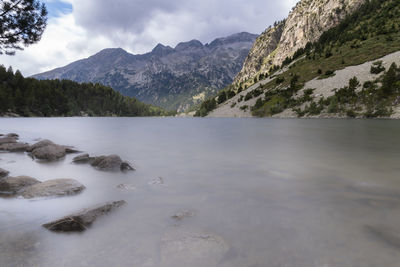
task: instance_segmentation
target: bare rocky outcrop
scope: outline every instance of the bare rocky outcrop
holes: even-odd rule
[[[286,20],[280,23],[276,26],[265,31],[256,41],[248,56],[242,69],[235,79],[235,83],[240,83],[253,78],[259,73],[268,73],[273,65],[280,66],[287,57],[292,57],[297,50],[305,47],[308,42],[313,42],[317,41],[323,32],[337,25],[348,15],[352,13],[360,7],[366,0],[326,0],[322,1],[316,0],[301,0],[293,9]]]
[[[100,156],[96,157],[90,157],[89,154],[85,154],[75,157],[73,160],[74,163],[91,163],[89,164],[99,170],[106,171],[125,171],[134,170],[134,169],[129,162],[123,161],[122,160],[118,155]]]
[[[47,197],[60,196],[65,196],[74,195],[79,193],[86,188],[86,187],[77,181],[73,179],[53,179],[55,180],[50,180],[43,182],[34,184],[34,185],[24,188],[20,194],[22,197],[30,199],[31,198]]]
[[[77,212],[64,217],[55,221],[49,223],[43,224],[43,227],[51,231],[58,232],[78,232],[85,231],[89,227],[100,217],[127,203],[123,200],[118,201],[110,202],[104,204],[96,205],[96,206],[81,210]]]

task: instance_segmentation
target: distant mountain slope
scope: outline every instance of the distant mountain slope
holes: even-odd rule
[[[186,110],[202,100],[207,96],[216,92],[232,82],[234,77],[240,70],[247,55],[257,36],[253,34],[243,32],[223,38],[219,38],[205,45],[196,40],[180,43],[174,48],[159,44],[149,53],[141,55],[132,55],[120,48],[114,49],[105,49],[90,57],[72,63],[66,66],[32,76],[38,79],[67,79],[79,82],[98,82],[110,86],[125,95],[135,97],[142,101],[169,109]]]

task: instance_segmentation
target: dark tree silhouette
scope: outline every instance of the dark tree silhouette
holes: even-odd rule
[[[44,4],[37,0],[0,0],[0,54],[14,55],[16,50],[23,50],[23,46],[27,46],[37,42],[40,40],[47,23],[47,10]]]

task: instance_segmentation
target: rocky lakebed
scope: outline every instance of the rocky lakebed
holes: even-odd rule
[[[192,209],[182,209],[171,215],[170,218],[173,228],[165,233],[160,241],[160,259],[163,266],[171,266],[177,264],[181,266],[188,266],[202,262],[217,264],[229,250],[229,244],[219,235],[197,229],[191,229],[179,228],[183,220],[196,216],[196,211]],[[121,159],[117,154],[109,155],[91,156],[72,146],[61,145],[46,139],[37,139],[35,143],[31,144],[19,141],[19,135],[15,133],[0,134],[0,151],[4,156],[8,153],[17,153],[24,154],[38,164],[62,161],[69,154],[76,154],[70,163],[76,165],[90,165],[96,170],[109,173],[111,180],[113,175],[118,172],[124,173],[136,170],[131,163]],[[86,186],[76,179],[68,178],[59,178],[41,181],[22,172],[19,176],[9,176],[9,171],[0,167],[0,198],[7,199],[20,199],[37,200],[45,202],[50,202],[57,198],[68,197],[72,198],[80,194],[85,194]],[[110,200],[110,201],[93,205],[89,207],[83,207],[79,210],[43,224],[41,226],[54,233],[80,233],[89,229],[96,220],[124,206],[129,205],[126,200]],[[166,186],[162,177],[158,177],[147,182],[151,186]],[[134,191],[136,188],[130,184],[117,184],[116,189]],[[143,266],[155,266],[146,261]]]

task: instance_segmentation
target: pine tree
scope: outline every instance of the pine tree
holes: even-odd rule
[[[16,50],[23,50],[23,46],[27,46],[35,43],[40,40],[47,23],[47,10],[44,4],[37,0],[0,0],[0,54],[14,55]]]

